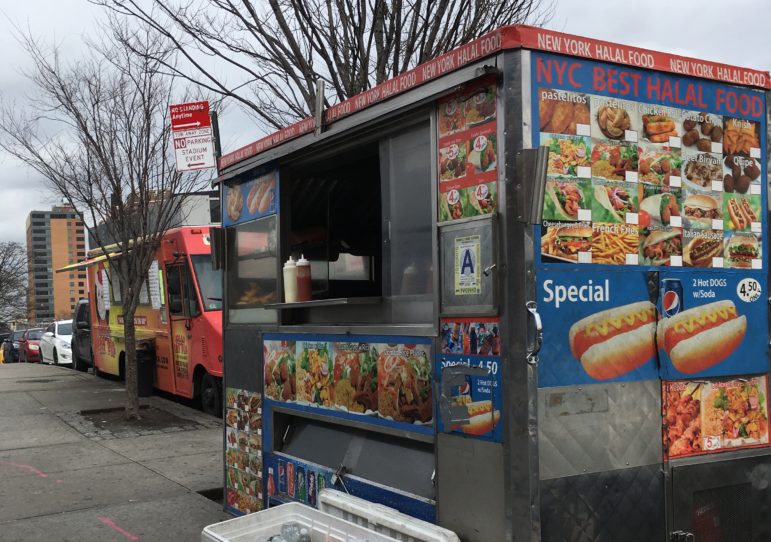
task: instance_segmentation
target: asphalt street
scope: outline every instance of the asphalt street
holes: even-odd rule
[[[202,527],[228,518],[219,503],[202,496],[222,488],[223,459],[222,448],[222,422],[193,409],[159,397],[141,398],[143,421],[127,424],[121,413],[125,393],[121,384],[62,367],[33,364],[0,364],[0,538],[3,542],[20,541],[168,541],[199,540]]]

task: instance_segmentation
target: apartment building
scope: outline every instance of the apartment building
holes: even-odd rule
[[[71,206],[52,206],[51,211],[32,211],[28,216],[26,226],[29,273],[28,314],[29,320],[38,322],[70,318],[75,304],[79,298],[87,297],[86,270],[76,270],[66,273],[55,273],[56,269],[84,259],[86,254],[85,230],[81,218]]]

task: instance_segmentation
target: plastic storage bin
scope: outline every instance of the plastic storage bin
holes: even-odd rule
[[[308,528],[310,532],[312,542],[397,542],[393,538],[346,521],[300,503],[289,503],[208,526],[201,532],[201,542],[262,542],[269,537],[280,533],[282,525],[289,522],[296,522]]]
[[[324,488],[319,495],[319,507],[321,511],[362,526],[379,533],[387,535],[401,542],[460,542],[459,537],[452,531],[402,513],[392,508],[343,493],[334,489]]]

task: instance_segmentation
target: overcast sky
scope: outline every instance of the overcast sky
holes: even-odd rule
[[[554,15],[547,27],[559,31],[709,60],[766,70],[771,69],[771,34],[768,27],[767,0],[702,0],[698,2],[671,0],[632,1],[628,0],[595,0],[580,2],[573,0],[557,0]],[[22,100],[29,88],[21,72],[27,65],[25,55],[13,37],[12,24],[30,28],[36,36],[48,38],[61,46],[63,55],[75,59],[81,50],[81,37],[93,33],[101,11],[86,0],[25,0],[0,3],[0,48],[3,52],[3,66],[0,70],[0,92],[5,99]],[[0,153],[0,241],[12,240],[24,242],[26,217],[32,209],[48,209],[56,200],[39,177],[7,156]],[[232,108],[219,120],[225,153],[260,137],[257,127],[250,129],[247,118]]]

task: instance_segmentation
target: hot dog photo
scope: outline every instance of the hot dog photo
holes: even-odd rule
[[[685,310],[671,317],[663,319],[659,322],[657,336],[660,347],[668,356],[675,369],[681,373],[688,375],[700,373],[723,361],[736,351],[744,338],[747,330],[747,319],[745,315],[739,315],[736,304],[730,300],[721,300]]]
[[[576,321],[569,329],[568,337],[571,352],[589,376],[597,380],[606,380],[618,377],[637,369],[656,355],[656,345],[655,336],[657,316],[656,308],[650,301],[641,301],[601,311]]]
[[[468,417],[452,426],[452,430],[459,430],[465,434],[479,436],[491,432],[498,424],[500,420],[500,410],[494,409],[493,404],[491,400],[483,400],[469,403],[465,405],[468,413]]]
[[[731,194],[726,194],[724,201],[724,217],[725,229],[737,231],[746,231],[751,229],[753,223],[759,223],[761,204],[759,195],[754,196]]]
[[[267,212],[272,204],[274,199],[275,179],[271,175],[257,180],[251,188],[247,197],[247,208],[250,214],[263,214]]]

